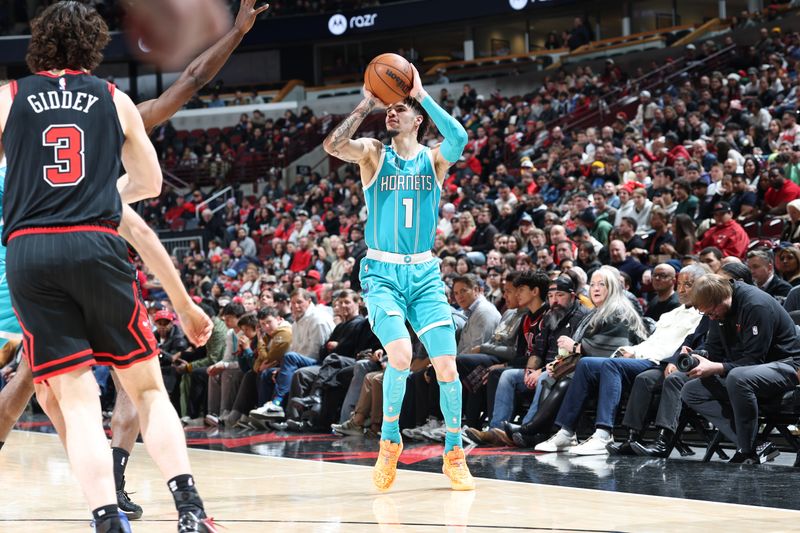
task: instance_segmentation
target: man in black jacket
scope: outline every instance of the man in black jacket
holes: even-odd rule
[[[303,410],[312,409],[322,403],[325,385],[336,385],[332,381],[341,369],[355,365],[357,354],[364,350],[375,350],[381,348],[380,343],[373,333],[367,318],[359,313],[362,301],[359,295],[352,290],[346,289],[336,293],[333,301],[334,313],[341,321],[334,329],[320,350],[320,365],[313,365],[299,369],[293,376],[287,419],[296,421]]]
[[[800,343],[794,323],[789,315],[775,299],[756,288],[739,282],[731,282],[717,275],[707,275],[695,282],[692,297],[695,307],[711,320],[706,342],[707,358],[694,354],[699,364],[687,374],[691,379],[684,387],[681,394],[683,401],[717,427],[723,434],[737,445],[737,450],[730,462],[756,464],[774,458],[779,452],[769,443],[756,444],[758,429],[758,398],[776,396],[798,385],[798,370],[800,366]]]
[[[502,431],[502,424],[513,415],[514,399],[516,392],[524,392],[535,388],[522,381],[526,373],[523,369],[530,355],[537,352],[536,347],[542,336],[542,327],[547,309],[546,294],[550,282],[547,274],[541,271],[523,273],[513,280],[514,298],[519,308],[524,314],[516,335],[516,349],[508,355],[507,368],[492,368],[484,378],[492,384],[497,383],[496,387],[488,387],[488,396],[494,391],[493,397],[487,403],[487,412],[492,412],[489,429],[481,432],[477,418],[473,416],[468,419],[466,435],[477,444],[496,444],[500,442],[508,445],[512,442]],[[463,382],[470,383],[469,377]]]
[[[775,275],[774,268],[774,255],[771,250],[761,249],[756,249],[747,253],[746,260],[756,286],[777,300],[778,302],[783,303],[792,287],[788,282]]]
[[[478,221],[475,232],[471,241],[469,251],[478,252],[486,254],[494,247],[494,237],[498,232],[497,228],[491,223],[491,209],[488,207],[482,207],[478,216]]]

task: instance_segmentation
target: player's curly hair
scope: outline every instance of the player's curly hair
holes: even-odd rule
[[[421,144],[430,126],[430,119],[427,113],[416,99],[407,96],[404,100],[404,104],[415,111],[419,115],[423,118],[422,122],[419,127],[417,134],[417,141]]]
[[[103,59],[102,51],[110,39],[108,28],[104,20],[94,8],[77,1],[71,0],[55,3],[47,8],[31,22],[31,39],[25,61],[32,73],[54,69],[93,70]]]

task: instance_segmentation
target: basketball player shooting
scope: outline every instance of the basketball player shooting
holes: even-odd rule
[[[467,142],[467,135],[463,127],[434,101],[423,88],[419,74],[413,65],[408,65],[413,73],[413,83],[408,97],[387,107],[365,87],[363,100],[349,116],[331,132],[324,142],[324,148],[331,155],[359,166],[368,215],[365,233],[368,250],[359,273],[371,327],[387,351],[388,360],[383,383],[383,418],[379,456],[373,471],[373,482],[379,490],[387,490],[396,478],[397,463],[403,448],[398,422],[412,356],[412,345],[404,323],[409,322],[426,348],[435,369],[440,388],[440,403],[447,430],[445,442],[443,471],[449,478],[453,490],[473,490],[475,485],[466,463],[461,436],[462,390],[455,363],[456,344],[451,309],[446,297],[438,260],[432,255],[442,183],[450,166],[458,160]],[[387,147],[375,139],[353,137],[359,126],[370,112],[386,107],[385,124],[392,141]],[[432,149],[421,144],[430,119],[445,139],[441,144]]]

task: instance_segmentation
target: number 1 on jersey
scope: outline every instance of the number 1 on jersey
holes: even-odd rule
[[[401,201],[405,209],[405,219],[404,228],[412,228],[413,222],[413,205],[414,201],[413,198],[405,198]]]

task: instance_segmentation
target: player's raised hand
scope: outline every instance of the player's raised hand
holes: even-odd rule
[[[126,5],[125,27],[131,50],[144,61],[154,63],[164,69],[175,69],[183,67],[196,53],[222,37],[232,27],[228,10],[221,0],[197,0],[190,2],[183,0],[131,0]]]
[[[410,65],[413,72],[413,84],[409,94],[411,97],[420,100],[427,94],[423,87],[421,77],[417,69],[413,63],[409,62]]]
[[[256,0],[242,0],[234,25],[242,34],[248,33],[252,28],[258,16],[269,9],[270,5],[267,3],[255,9]]]
[[[184,309],[180,310],[176,310],[186,337],[192,344],[199,347],[205,345],[211,335],[213,328],[213,323],[206,313],[198,306],[193,304]]]

